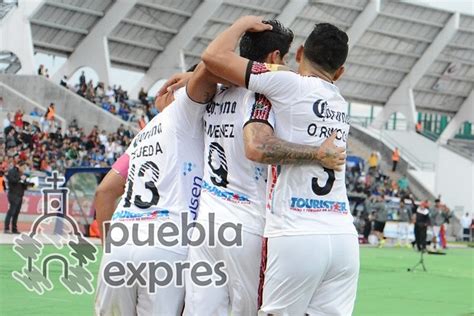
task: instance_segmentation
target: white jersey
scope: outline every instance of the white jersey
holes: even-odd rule
[[[181,212],[189,213],[188,221],[196,220],[199,204],[199,199],[202,182],[203,149],[202,116],[205,109],[205,105],[194,102],[187,95],[184,87],[175,93],[175,100],[162,112],[156,116],[135,136],[126,152],[129,157],[129,167],[125,191],[115,211],[112,219],[122,221],[145,221],[149,220],[160,221],[170,220],[176,223],[180,223]]]
[[[337,172],[318,165],[276,165],[271,167],[267,196],[268,200],[265,233],[266,238],[287,235],[322,234],[356,234],[347,196],[345,182],[345,170]],[[288,71],[278,71],[278,65],[273,65],[250,62],[247,73],[247,85],[249,89],[263,94],[271,101],[275,119],[275,134],[286,141],[319,147],[333,132],[337,132],[336,145],[346,148],[349,130],[348,105],[335,85],[315,77],[302,76]]]
[[[205,145],[204,158],[204,173],[199,220],[207,221],[210,213],[214,213],[216,223],[221,224],[225,222],[241,223],[243,230],[259,235],[263,235],[265,212],[265,196],[267,177],[267,166],[248,160],[245,156],[243,137],[243,125],[245,121],[246,112],[252,105],[257,104],[260,108],[258,120],[268,124],[273,127],[273,119],[268,100],[262,96],[249,91],[243,88],[234,87],[219,89],[213,101],[208,104],[204,116],[204,141]]]

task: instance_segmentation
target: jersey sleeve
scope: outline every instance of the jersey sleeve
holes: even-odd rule
[[[125,179],[127,179],[128,174],[130,155],[129,157],[128,150],[123,154],[122,154],[112,166],[112,168],[114,171]]]
[[[186,91],[186,86],[176,91],[174,95],[175,101],[170,105],[171,115],[173,119],[179,122],[180,130],[185,132],[189,135],[193,137],[197,137],[198,133],[202,133],[202,119],[207,103],[199,103],[192,100],[188,95]]]
[[[249,90],[265,95],[273,104],[273,109],[277,112],[292,105],[292,100],[299,92],[299,75],[287,70],[285,66],[273,64],[259,63],[260,62],[249,61],[246,73],[246,85]]]
[[[250,123],[255,122],[263,123],[269,125],[274,130],[275,123],[274,112],[273,114],[272,104],[263,94],[250,92],[248,95],[247,99],[244,104],[246,105],[246,113],[244,119],[244,123],[243,127]]]

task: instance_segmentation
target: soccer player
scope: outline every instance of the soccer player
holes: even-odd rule
[[[345,172],[314,165],[295,165],[273,164],[270,179],[265,234],[268,239],[268,254],[261,313],[281,315],[351,315],[356,294],[359,266],[359,250],[357,234],[349,207],[345,184]],[[343,67],[348,51],[348,36],[336,27],[328,23],[317,24],[302,46],[298,48],[296,57],[299,64],[298,73],[280,70],[280,66],[260,63],[240,57],[234,51],[239,38],[247,31],[259,28],[262,23],[261,18],[249,16],[239,19],[210,44],[202,55],[202,59],[210,71],[235,84],[265,95],[271,103],[275,116],[275,135],[286,141],[309,145],[320,145],[335,131],[338,146],[345,148],[349,130],[348,105],[333,83],[345,72]],[[265,140],[252,149],[261,154],[255,156],[264,162],[267,155],[267,150],[275,145]],[[247,132],[254,122],[245,127],[244,134],[258,139],[259,135],[268,135],[268,130],[260,133],[259,128],[266,128],[265,124],[255,125],[252,132]]]
[[[254,120],[266,125],[273,131],[274,125],[270,103],[263,95],[251,92],[244,88],[236,87],[221,87],[212,102],[208,105],[204,114],[204,139],[205,143],[204,174],[198,223],[203,223],[203,227],[208,227],[207,221],[213,216],[216,229],[228,221],[242,226],[242,247],[227,247],[219,243],[213,246],[206,243],[199,247],[190,247],[188,256],[191,265],[204,260],[212,264],[223,260],[228,278],[228,284],[224,286],[197,286],[188,277],[186,284],[185,315],[201,316],[214,315],[228,315],[228,311],[232,310],[232,315],[256,315],[258,308],[258,293],[262,240],[264,226],[267,165],[246,160],[242,128],[247,116],[253,116]],[[274,64],[282,64],[293,39],[293,33],[276,21],[266,21],[273,27],[271,31],[246,33],[240,42],[240,55],[246,58]],[[322,148],[293,144],[279,140],[280,144],[274,153],[287,155],[287,159],[282,159],[280,163],[327,163],[334,167],[343,163],[344,159],[319,159],[318,153]],[[338,149],[329,140],[324,146]],[[339,150],[340,156],[345,157],[343,150]],[[245,113],[253,108],[257,109],[252,113]]]
[[[199,194],[202,181],[202,154],[203,150],[202,127],[202,116],[206,105],[215,92],[215,83],[210,81],[211,76],[207,75],[204,66],[195,71],[186,88],[176,91],[173,102],[150,122],[133,140],[126,152],[129,166],[125,191],[113,215],[112,222],[120,222],[126,224],[138,223],[138,235],[140,241],[149,239],[150,223],[159,225],[170,221],[181,227],[181,213],[188,214],[189,221],[193,220],[197,211]],[[179,245],[172,247],[164,247],[159,244],[155,246],[140,246],[129,243],[120,247],[112,247],[110,253],[105,253],[101,264],[95,309],[98,315],[181,315],[184,301],[184,288],[172,284],[158,288],[151,293],[148,286],[139,286],[139,282],[117,286],[112,286],[105,281],[104,268],[109,262],[116,261],[124,264],[147,262],[166,262],[170,264],[186,260],[187,248]],[[186,165],[186,172],[182,171]],[[172,278],[177,278],[175,273]],[[148,275],[153,271],[147,271]]]

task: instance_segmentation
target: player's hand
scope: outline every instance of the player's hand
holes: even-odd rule
[[[339,147],[335,145],[336,135],[335,131],[329,138],[325,140],[321,146],[319,147],[317,155],[319,162],[323,167],[337,171],[342,171],[343,167],[346,162],[346,152],[345,148]]]
[[[233,24],[236,26],[243,29],[244,30],[250,32],[261,32],[269,30],[272,30],[272,26],[269,24],[263,22],[263,17],[261,16],[244,16],[240,18]]]
[[[184,73],[179,73],[175,74],[168,79],[161,88],[158,93],[156,97],[160,97],[167,93],[168,92],[173,92],[182,87],[186,86],[187,83],[191,77],[193,73],[191,72],[186,72]]]

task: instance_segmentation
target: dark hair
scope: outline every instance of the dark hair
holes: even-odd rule
[[[194,72],[194,71],[198,65],[199,64],[195,64],[193,65],[186,70],[186,72]]]
[[[273,29],[268,31],[260,32],[246,32],[241,39],[239,47],[240,51],[240,56],[258,62],[264,62],[268,54],[276,50],[279,50],[282,58],[287,54],[294,37],[293,33],[290,29],[285,27],[277,20],[268,20],[263,22],[272,25]]]
[[[304,54],[307,59],[321,67],[325,70],[332,73],[344,64],[348,54],[348,37],[346,33],[330,23],[320,23],[315,25],[313,30],[306,40],[304,46]]]

